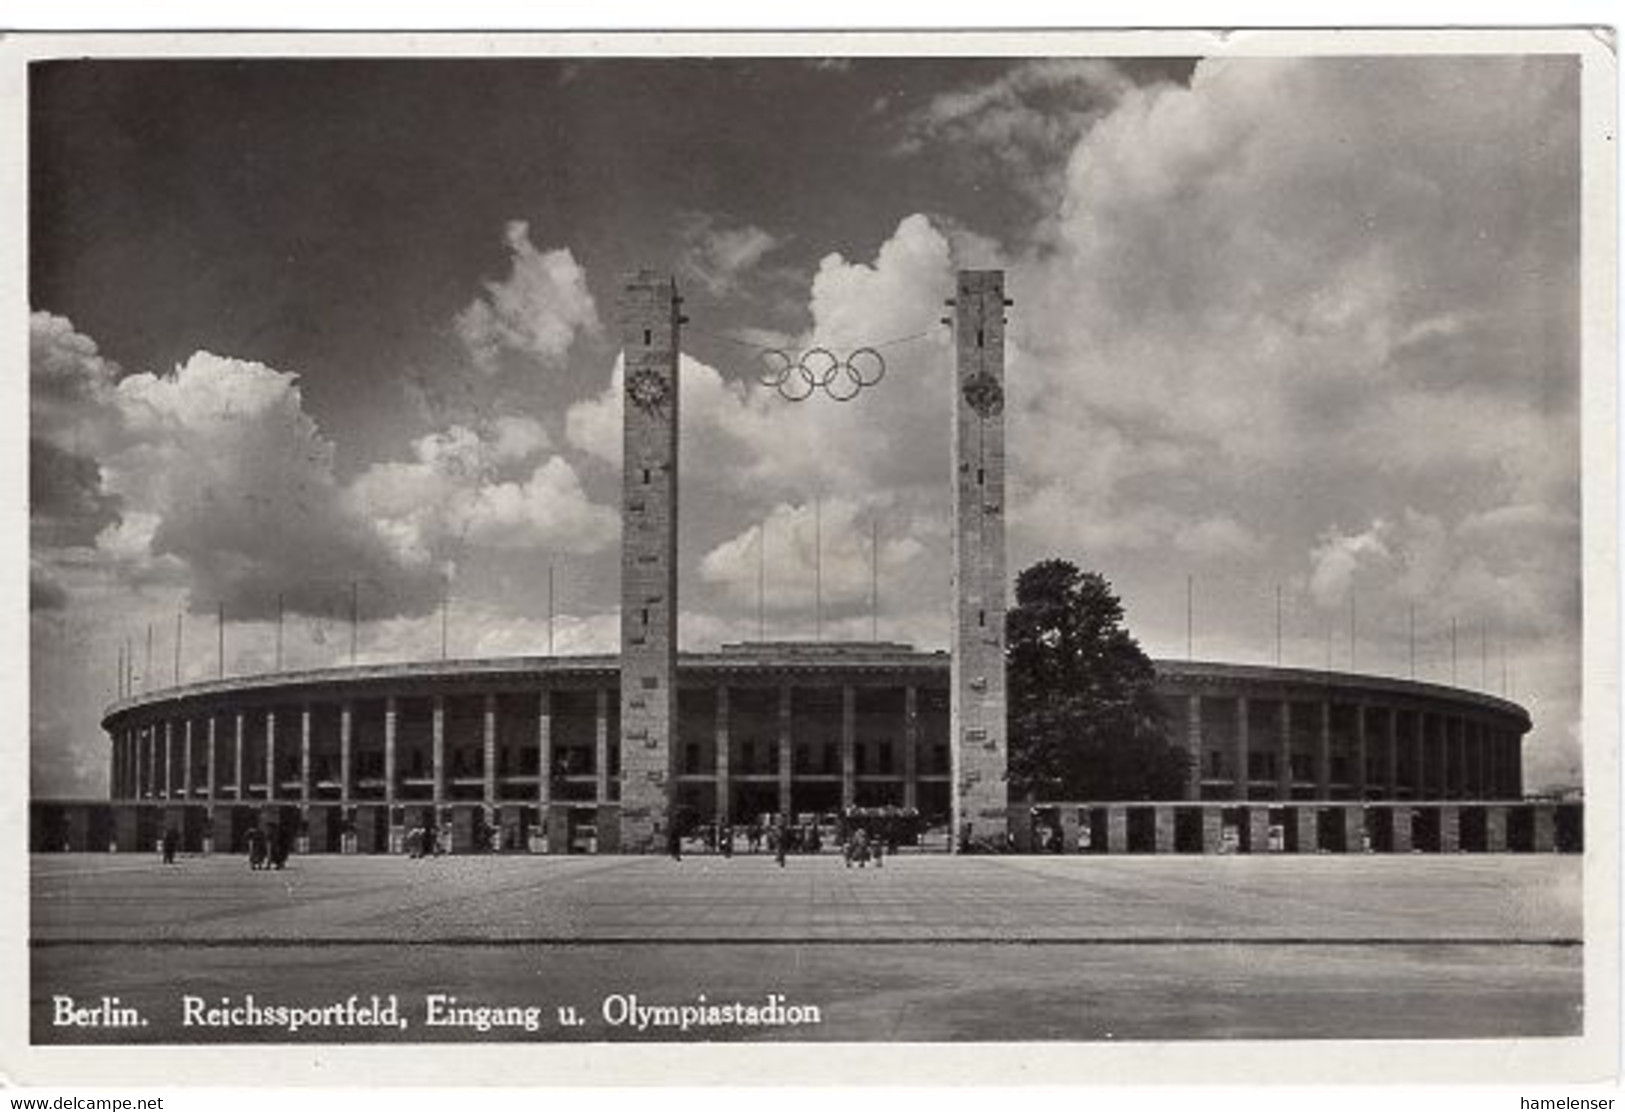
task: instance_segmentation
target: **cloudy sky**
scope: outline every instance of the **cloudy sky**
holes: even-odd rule
[[[551,564],[558,652],[613,651],[617,634],[619,413],[615,302],[620,274],[642,265],[674,271],[685,295],[682,616],[685,648],[757,636],[760,559],[768,638],[813,634],[814,516],[821,518],[824,635],[947,643],[950,348],[938,323],[956,266],[1008,269],[1011,566],[1059,555],[1104,573],[1123,594],[1131,626],[1152,655],[1185,656],[1187,576],[1194,585],[1196,657],[1273,663],[1279,589],[1284,663],[1409,675],[1414,611],[1418,677],[1447,682],[1468,686],[1509,693],[1533,711],[1529,782],[1576,782],[1579,776],[1578,63],[1566,58],[1484,57],[1281,59],[875,59],[57,63],[34,70],[31,130],[32,787],[54,795],[105,791],[105,748],[97,726],[126,637],[151,685],[173,682],[178,613],[183,679],[214,675],[216,608],[226,608],[228,671],[271,668],[280,596],[288,668],[345,662],[351,582],[357,584],[363,660],[437,657],[444,597],[452,656],[546,652]],[[886,379],[855,402],[787,404],[755,384],[752,343],[849,349],[890,340]],[[870,611],[871,528],[878,532],[879,614]]]

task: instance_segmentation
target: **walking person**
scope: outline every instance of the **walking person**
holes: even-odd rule
[[[175,861],[179,837],[175,829],[171,826],[165,830],[162,839],[162,860],[167,865],[172,865]]]

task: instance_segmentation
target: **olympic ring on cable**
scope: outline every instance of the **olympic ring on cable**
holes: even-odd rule
[[[885,376],[886,364],[879,351],[872,347],[857,348],[843,358],[825,347],[814,347],[798,353],[785,349],[764,349],[759,356],[762,365],[757,378],[762,386],[776,390],[784,400],[794,402],[804,401],[820,390],[835,401],[849,402],[865,389],[877,385]]]

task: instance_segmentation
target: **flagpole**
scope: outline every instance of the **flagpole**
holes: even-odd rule
[[[1192,574],[1187,574],[1187,661],[1193,660],[1193,608],[1194,578]]]
[[[1282,663],[1282,586],[1278,583],[1275,588],[1275,663],[1278,668]]]
[[[878,642],[878,517],[871,515],[871,641]]]
[[[822,642],[822,574],[821,561],[822,557],[821,534],[821,494],[815,496],[815,640]]]

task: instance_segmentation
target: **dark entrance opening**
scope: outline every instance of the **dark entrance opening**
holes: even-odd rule
[[[1441,851],[1441,819],[1439,807],[1422,807],[1415,810],[1412,830],[1413,848],[1425,852],[1436,853]]]
[[[1155,852],[1155,808],[1147,806],[1131,806],[1126,808],[1127,846],[1128,852],[1146,854]]]
[[[1556,851],[1566,853],[1583,853],[1584,843],[1583,807],[1571,804],[1564,804],[1557,807],[1554,814],[1555,826],[1554,830]]]
[[[1202,809],[1197,807],[1176,807],[1174,811],[1175,850],[1177,853],[1198,854],[1202,852]]]
[[[1470,806],[1461,808],[1459,832],[1460,849],[1465,852],[1486,852],[1488,847],[1488,826],[1486,809],[1482,807]]]

